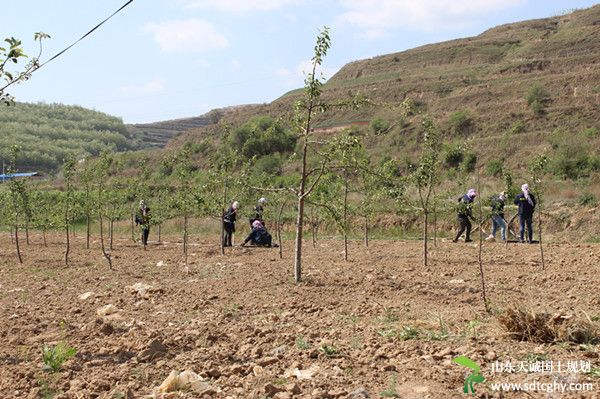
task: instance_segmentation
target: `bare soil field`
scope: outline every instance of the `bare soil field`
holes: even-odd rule
[[[70,267],[64,267],[61,236],[51,236],[48,248],[41,245],[41,237],[34,236],[29,246],[23,244],[24,264],[19,266],[9,234],[0,235],[0,398],[99,398],[114,399],[155,397],[182,398],[407,398],[600,398],[600,364],[598,343],[520,341],[513,339],[497,318],[513,307],[587,320],[597,327],[600,314],[600,246],[592,244],[550,244],[545,247],[546,270],[542,272],[538,245],[484,243],[483,260],[490,314],[484,311],[476,245],[443,241],[432,247],[429,268],[422,267],[420,241],[372,241],[368,249],[358,242],[350,242],[350,261],[343,261],[341,240],[321,240],[314,247],[306,240],[303,283],[294,285],[292,242],[284,242],[284,259],[279,259],[278,249],[233,247],[222,257],[214,240],[191,243],[188,267],[183,265],[182,246],[176,242],[151,243],[147,250],[125,239],[118,240],[112,253],[115,267],[110,271],[95,240],[87,251],[81,235],[74,241]],[[492,383],[536,383],[594,384],[589,390],[509,392],[493,391]],[[78,350],[55,374],[43,369],[42,347],[63,342]],[[192,371],[202,377],[203,382],[164,394],[156,390],[171,372]],[[463,394],[463,385],[471,370],[451,360],[464,355],[480,365],[485,381],[475,385],[475,395]],[[546,365],[544,369],[498,371],[499,363],[519,366]]]

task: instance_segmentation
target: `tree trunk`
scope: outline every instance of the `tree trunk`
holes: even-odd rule
[[[428,265],[428,210],[425,206],[424,210],[424,214],[423,235],[423,263],[426,268]]]
[[[160,224],[158,224],[157,228],[158,232],[157,230],[158,236],[158,242],[161,243],[162,243],[161,238],[161,229],[162,223]]]
[[[369,245],[369,224],[368,215],[365,215],[364,220],[364,243],[367,248]]]
[[[90,247],[90,213],[89,208],[86,212],[86,249],[89,249]]]
[[[67,207],[65,211],[65,232],[66,240],[65,261],[65,266],[68,266],[69,260],[70,245],[69,230],[69,219],[68,204]]]
[[[17,255],[20,264],[24,263],[23,262],[22,257],[20,251],[19,241],[18,232],[18,218],[16,215],[15,220],[15,227],[14,225],[15,231],[15,243]]]
[[[303,229],[304,207],[304,198],[301,194],[298,197],[298,205],[296,227],[295,249],[294,272],[295,279],[295,283],[300,283],[302,275],[302,239]]]
[[[348,262],[348,230],[347,209],[348,187],[348,179],[345,175],[344,194],[344,199],[343,204],[344,208],[343,213],[343,231],[344,251],[344,260]]]
[[[114,222],[111,218],[109,221],[109,248],[112,252],[113,248],[113,228]]]
[[[434,247],[437,247],[437,214],[436,197],[435,190],[433,190],[433,239]]]
[[[483,266],[482,258],[483,236],[483,229],[480,228],[479,235],[478,261],[479,265],[479,269],[481,280],[482,294],[482,298],[484,305],[485,310],[489,315],[490,310],[486,294],[485,282]],[[481,199],[480,175],[479,168],[477,168],[477,192]],[[479,217],[480,223],[482,223],[483,219],[482,202],[480,198],[478,201]]]
[[[28,246],[30,245],[29,234],[29,218],[26,217],[25,220],[25,227],[26,241],[26,245]]]
[[[100,214],[99,221],[100,235],[101,247],[103,255],[107,260],[109,264],[109,269],[112,270],[112,261],[111,256],[110,254],[106,252],[105,248],[103,232],[103,218]]]
[[[545,264],[543,247],[542,242],[542,229],[541,206],[541,202],[539,199],[540,205],[538,211],[538,230],[540,251],[542,267],[542,270],[545,270]]]
[[[47,247],[46,232],[45,227],[44,229],[42,229],[43,240],[43,244],[46,248]]]
[[[224,228],[224,223],[225,209],[223,208],[221,213],[220,226],[221,235],[220,239],[220,243],[221,255],[225,255],[224,236],[225,233]]]
[[[279,248],[279,256],[281,260],[283,257],[282,247],[281,232],[282,226],[281,219],[284,207],[285,207],[286,201],[283,201],[280,207],[278,214],[276,226],[277,230],[276,229]]]
[[[184,228],[183,241],[184,261],[186,267],[188,263],[188,250],[187,246],[188,234],[188,217],[187,213],[185,214],[184,215]]]
[[[131,234],[131,238],[134,243],[136,242],[134,227],[135,221],[135,212],[132,212],[131,223],[130,222]]]

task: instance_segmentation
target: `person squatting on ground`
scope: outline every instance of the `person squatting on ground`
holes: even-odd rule
[[[135,218],[135,224],[141,227],[141,240],[143,245],[145,246],[147,245],[150,228],[150,222],[151,218],[150,209],[146,204],[144,200],[141,200],[139,204],[139,208],[136,213]]]
[[[252,224],[252,230],[244,241],[240,246],[245,246],[249,242],[253,245],[270,247],[273,246],[277,247],[277,244],[272,245],[272,237],[270,233],[269,234],[266,228],[262,222],[256,219]]]
[[[224,214],[223,219],[223,226],[224,230],[222,239],[224,247],[232,247],[232,237],[235,230],[235,225],[237,212],[239,205],[238,201],[234,201]]]
[[[257,201],[257,205],[254,207],[253,211],[253,215],[249,220],[250,225],[251,229],[253,226],[253,222],[257,220],[261,222],[264,226],[265,224],[263,216],[264,212],[264,207],[267,203],[267,199],[263,197]]]
[[[472,218],[474,221],[472,214],[472,207],[471,205],[477,195],[475,189],[469,189],[467,193],[462,197],[458,199],[459,204],[457,210],[457,219],[459,223],[459,229],[453,242],[457,242],[457,241],[466,229],[465,242],[472,242],[472,239],[470,237],[472,227],[471,220]]]
[[[501,192],[499,195],[495,195],[490,198],[490,202],[492,210],[492,230],[491,235],[487,237],[486,241],[489,241],[495,239],[496,233],[499,228],[501,232],[501,239],[506,242],[506,233],[507,225],[504,216],[504,210],[506,197],[505,192]]]
[[[518,205],[519,227],[520,227],[519,234],[519,242],[524,243],[524,237],[525,227],[527,227],[528,235],[528,243],[533,243],[533,214],[536,203],[535,198],[529,191],[529,187],[526,183],[521,186],[522,192],[515,197],[514,204]]]

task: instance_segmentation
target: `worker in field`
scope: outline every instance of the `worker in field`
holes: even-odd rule
[[[257,201],[257,205],[254,207],[252,216],[249,220],[250,225],[251,229],[253,226],[253,222],[258,220],[259,221],[264,225],[265,224],[263,215],[264,213],[264,208],[267,203],[267,199],[263,197],[262,197]]]
[[[145,246],[147,245],[150,228],[150,223],[151,219],[150,208],[146,204],[144,200],[140,200],[139,207],[136,213],[135,218],[135,222],[137,226],[140,226],[141,230],[141,240],[143,245]]]
[[[533,214],[536,204],[535,197],[530,193],[528,184],[526,183],[521,186],[522,192],[515,197],[514,203],[518,206],[519,226],[520,227],[519,234],[519,242],[524,243],[525,228],[527,228],[528,236],[527,243],[533,243]]]
[[[504,210],[506,197],[505,192],[502,192],[497,195],[495,195],[490,198],[490,202],[492,213],[492,231],[490,235],[486,239],[486,241],[491,241],[495,239],[496,233],[499,228],[501,232],[501,239],[506,242],[506,231],[507,225],[504,216]]]
[[[459,224],[459,228],[453,242],[457,242],[466,229],[465,242],[473,242],[470,236],[472,228],[471,220],[474,220],[472,214],[472,204],[475,199],[477,194],[475,189],[469,189],[467,193],[463,196],[458,199],[457,216],[457,220]]]
[[[232,238],[235,231],[235,226],[237,211],[239,207],[239,203],[235,200],[227,210],[223,216],[223,247],[232,247]]]
[[[249,243],[253,244],[252,245],[269,247],[273,246],[277,247],[277,244],[272,245],[272,237],[262,222],[256,219],[252,224],[252,230],[244,241],[240,246],[244,246]]]

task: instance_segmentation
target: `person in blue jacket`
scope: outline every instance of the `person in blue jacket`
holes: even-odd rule
[[[536,202],[534,195],[530,193],[528,184],[523,184],[521,188],[522,192],[515,197],[514,204],[518,206],[519,225],[520,227],[519,236],[519,240],[522,244],[524,240],[525,227],[527,228],[528,236],[528,243],[533,243],[533,213],[535,208]]]
[[[475,199],[477,194],[475,189],[469,189],[467,193],[463,196],[458,199],[457,218],[459,225],[459,229],[453,242],[457,242],[457,241],[466,229],[465,242],[473,242],[470,236],[472,227],[471,219],[473,219],[472,212],[472,204]]]

